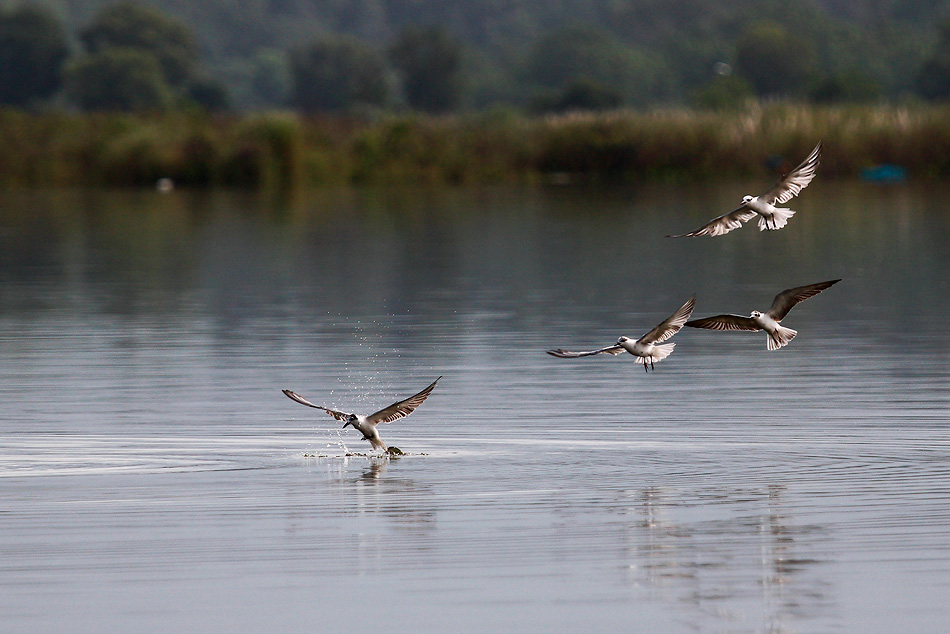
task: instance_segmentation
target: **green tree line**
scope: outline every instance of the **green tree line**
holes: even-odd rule
[[[931,0],[732,0],[561,0],[555,3],[530,3],[519,0],[273,0],[257,2],[168,0],[136,3],[101,0],[0,1],[0,103],[19,108],[75,107],[84,110],[165,110],[194,107],[213,110],[293,107],[305,112],[366,112],[412,110],[439,114],[507,106],[530,112],[554,112],[684,104],[707,109],[736,108],[755,100],[787,100],[822,104],[946,99],[950,94],[950,17],[950,2]]]

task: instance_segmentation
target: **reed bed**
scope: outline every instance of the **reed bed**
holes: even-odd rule
[[[853,106],[820,108],[775,103],[730,113],[700,112],[676,109],[639,112],[581,113],[533,118],[506,111],[446,117],[412,115],[382,116],[372,120],[340,117],[305,117],[285,111],[226,117],[184,112],[148,115],[0,112],[0,187],[103,186],[151,186],[160,178],[170,178],[179,185],[287,188],[325,184],[457,184],[554,181],[567,182],[578,179],[677,180],[747,177],[792,166],[820,139],[825,143],[821,174],[827,177],[851,177],[866,167],[882,164],[900,164],[914,177],[938,179],[950,176],[950,107]]]

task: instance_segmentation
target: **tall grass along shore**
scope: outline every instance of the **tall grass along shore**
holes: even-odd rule
[[[950,177],[950,107],[853,106],[819,108],[778,104],[725,113],[676,110],[528,117],[506,111],[452,117],[388,116],[372,119],[306,117],[282,112],[229,116],[182,113],[147,115],[0,112],[0,187],[150,186],[163,177],[185,186],[236,186],[254,188],[287,188],[325,184],[463,184],[509,182],[570,182],[575,179],[684,180],[757,176],[769,170],[777,172],[805,154],[819,140],[823,140],[822,175],[828,177],[849,177],[878,164],[898,164],[916,179]]]

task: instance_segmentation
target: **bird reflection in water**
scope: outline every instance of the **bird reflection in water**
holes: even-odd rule
[[[633,548],[623,554],[635,560],[628,568],[628,582],[642,586],[654,600],[674,602],[679,611],[685,605],[691,609],[679,614],[702,631],[711,620],[752,622],[760,618],[767,632],[795,632],[811,622],[829,616],[833,607],[831,583],[821,577],[824,562],[820,558],[803,556],[805,552],[821,552],[827,529],[820,526],[798,526],[783,507],[784,485],[769,485],[765,494],[743,491],[730,494],[701,492],[689,499],[669,489],[650,487],[641,491],[636,506],[637,521],[631,524]],[[697,513],[696,508],[702,505],[712,512]]]
[[[360,477],[359,480],[363,481],[374,482],[380,479],[381,476],[385,470],[388,460],[384,458],[371,457],[368,465]]]

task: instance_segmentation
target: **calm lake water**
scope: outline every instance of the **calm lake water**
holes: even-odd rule
[[[667,239],[726,211],[761,182],[698,186],[317,192],[283,200],[241,193],[11,192],[0,194],[0,631],[7,632],[493,632],[945,632],[950,625],[950,381],[950,204],[934,184],[882,188],[817,180],[792,206],[800,211],[783,231],[761,234],[751,225],[721,238]],[[801,334],[782,351],[767,352],[765,334],[684,329],[673,340],[678,348],[649,375],[628,356],[562,360],[543,354],[547,348],[591,349],[645,333],[696,292],[696,316],[766,309],[781,289],[836,278],[843,282],[794,308],[784,323]],[[280,394],[288,387],[319,403],[366,413],[414,393],[444,374],[432,397],[410,417],[379,428],[384,439],[410,455],[395,459],[367,455],[369,444],[322,412],[301,407]]]

